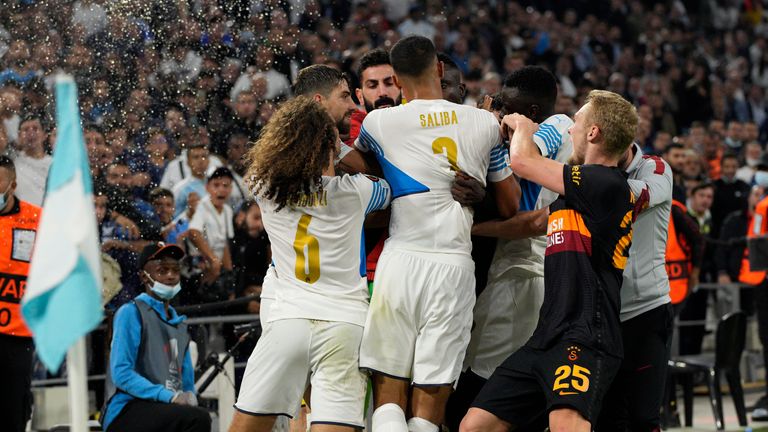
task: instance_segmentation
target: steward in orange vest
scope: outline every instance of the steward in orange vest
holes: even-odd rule
[[[691,288],[691,283],[697,283],[701,261],[703,257],[703,244],[704,240],[693,220],[687,214],[686,206],[674,199],[671,214],[669,221],[668,236],[666,250],[666,267],[670,284],[670,297],[673,305],[680,304],[689,295]]]
[[[20,304],[25,290],[31,255],[41,212],[40,208],[11,196],[4,212],[0,213],[0,333],[13,336],[29,337],[33,336],[22,319]]]
[[[31,204],[21,201],[13,195],[17,185],[14,162],[6,156],[0,156],[0,381],[3,387],[0,397],[0,417],[3,431],[23,432],[30,414],[31,400],[30,388],[34,347],[30,332],[23,320],[20,311],[20,304],[24,292],[41,209]]]
[[[755,207],[753,214],[749,221],[747,236],[748,239],[766,235],[766,228],[768,224],[768,196],[759,201]],[[766,276],[766,271],[751,271],[748,256],[748,248],[745,248],[738,280],[743,283],[755,286],[761,284],[764,280]]]

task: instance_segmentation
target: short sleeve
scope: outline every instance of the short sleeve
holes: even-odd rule
[[[367,115],[363,121],[360,128],[360,132],[354,144],[357,149],[364,152],[373,151],[380,147],[377,140],[372,133],[373,126],[375,118],[375,115]]]
[[[355,149],[342,141],[341,140],[339,144],[340,150],[335,160],[335,163],[337,163],[343,159],[351,152]]]
[[[591,215],[594,220],[600,220],[615,210],[617,200],[624,198],[629,201],[629,188],[626,181],[616,167],[609,167],[597,165],[564,165],[563,170],[564,189],[566,203],[578,212]]]
[[[567,133],[567,128],[573,123],[570,119],[562,115],[556,115],[549,118],[539,125],[538,130],[534,133],[533,138],[534,142],[537,146],[542,156],[555,160],[557,157],[563,144],[564,133]]]
[[[203,205],[203,200],[198,205],[196,210],[189,224],[189,229],[194,229],[200,232],[204,232],[205,222],[204,212]]]
[[[490,155],[490,161],[487,175],[488,181],[493,183],[500,182],[504,180],[512,175],[512,171],[510,167],[509,154],[506,148],[499,138],[497,143],[492,147]]]
[[[392,195],[390,186],[385,180],[374,176],[359,174],[354,176],[356,183],[366,215],[376,211],[386,209],[391,201]]]

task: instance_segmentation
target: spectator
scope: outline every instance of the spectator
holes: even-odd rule
[[[236,97],[233,110],[232,120],[227,129],[231,131],[234,130],[245,132],[248,139],[253,140],[257,137],[261,127],[258,117],[258,98],[252,91],[241,91]]]
[[[694,187],[691,192],[691,198],[687,201],[688,215],[692,217],[698,226],[700,232],[707,240],[712,238],[712,216],[710,210],[712,206],[714,191],[713,183],[703,183]],[[708,290],[698,290],[689,296],[680,313],[680,321],[703,321],[706,317]],[[693,325],[680,328],[680,355],[699,354],[701,351],[701,345],[705,330],[704,325]],[[704,282],[714,282],[717,277],[713,263],[713,249],[709,243],[705,247],[705,253],[701,267],[702,271],[701,278]]]
[[[42,205],[48,173],[52,159],[50,155],[46,153],[44,145],[46,137],[41,118],[34,115],[30,115],[20,122],[19,131],[19,139],[16,146],[17,152],[14,157],[16,168],[18,187],[16,192],[20,199],[38,206]]]
[[[179,141],[182,146],[181,153],[178,157],[169,162],[167,165],[159,186],[173,191],[177,184],[191,176],[194,177],[192,173],[192,165],[196,165],[196,170],[199,170],[202,165],[203,153],[208,153],[201,150],[195,152],[194,162],[191,164],[189,158],[189,150],[192,148],[207,148],[208,143],[206,141],[207,135],[200,129],[190,129],[188,134]],[[204,156],[208,164],[203,169],[203,174],[209,167],[214,168],[222,165],[221,161],[217,158],[209,158],[209,156]],[[177,206],[177,212],[180,207]]]
[[[141,430],[156,431],[202,432],[211,430],[211,421],[207,412],[197,407],[194,383],[194,372],[189,349],[190,338],[187,332],[186,317],[178,315],[169,302],[180,290],[180,261],[184,254],[178,246],[161,243],[152,243],[143,248],[139,260],[139,277],[146,290],[133,301],[122,306],[115,315],[108,381],[108,402],[102,417],[103,428],[109,432]]]
[[[188,230],[189,221],[194,213],[194,208],[199,200],[199,197],[189,201],[189,205],[188,209],[175,218],[175,203],[173,195],[171,191],[159,187],[152,190],[149,195],[149,200],[162,227],[162,235],[165,242],[169,244],[180,244],[185,237],[184,233]]]
[[[290,83],[285,75],[275,70],[273,66],[274,54],[271,48],[266,45],[259,45],[254,52],[254,67],[249,69],[237,79],[230,93],[230,100],[236,100],[239,93],[243,91],[252,91],[261,98],[268,100],[272,100],[279,97],[286,97],[290,95]]]
[[[199,203],[190,222],[188,237],[206,263],[202,279],[203,290],[218,282],[222,272],[231,272],[233,268],[229,241],[234,235],[233,218],[232,209],[227,205],[226,201],[232,190],[233,175],[229,169],[225,167],[216,168],[209,176],[205,185],[208,196]],[[231,288],[227,286],[219,286],[217,291],[210,291],[206,292],[209,299],[223,300],[231,293],[226,291]]]
[[[107,13],[103,6],[98,2],[94,0],[79,0],[74,3],[72,10],[72,25],[80,27],[84,31],[86,36],[90,37],[104,30],[107,24]]]
[[[105,117],[109,116],[114,114],[116,109],[109,93],[109,85],[107,79],[104,77],[99,77],[94,80],[91,90],[92,106],[86,116],[89,120],[97,124],[102,124]]]
[[[401,36],[417,35],[426,37],[432,40],[435,36],[436,30],[434,26],[425,19],[425,12],[423,7],[419,5],[412,5],[409,10],[408,17],[397,29]]]
[[[667,146],[663,154],[663,158],[668,162],[673,172],[673,177],[674,181],[673,188],[673,199],[685,203],[687,195],[683,179],[683,171],[685,167],[687,157],[685,148],[682,144],[673,142],[673,143]]]
[[[235,233],[230,244],[233,265],[236,275],[237,286],[243,289],[243,295],[258,294],[253,288],[248,289],[248,285],[253,285],[251,281],[257,281],[264,278],[271,259],[270,243],[263,226],[260,207],[253,201],[249,201],[237,212],[234,223]]]
[[[97,179],[102,178],[105,174],[106,169],[115,159],[115,153],[113,148],[106,145],[105,136],[99,127],[94,124],[88,124],[84,130],[84,138],[89,159],[89,163],[92,177]]]
[[[735,120],[728,123],[727,129],[725,137],[725,144],[734,152],[738,153],[741,149],[744,143],[742,142],[743,132],[743,124],[740,122]]]
[[[746,144],[744,154],[744,164],[737,170],[736,177],[748,184],[752,184],[757,165],[762,157],[763,153],[762,145],[755,141],[751,141]]]
[[[721,160],[721,174],[720,178],[714,181],[714,196],[712,206],[712,238],[720,238],[720,229],[726,216],[733,212],[745,209],[751,186],[735,177],[739,165],[737,156],[734,154],[725,154]]]
[[[20,87],[26,84],[36,77],[36,73],[30,64],[30,51],[27,42],[23,40],[14,40],[10,45],[9,49],[4,58],[8,67],[0,73],[0,86],[7,84],[13,84]]]
[[[140,285],[136,266],[137,252],[145,243],[140,241],[140,231],[135,222],[116,211],[110,205],[109,198],[103,187],[97,187],[94,197],[94,204],[99,232],[99,238],[102,249],[119,264],[121,271],[120,281],[123,289],[107,303],[107,309],[113,310],[134,298],[138,293]]]
[[[235,210],[240,209],[244,202],[252,200],[242,176],[245,174],[247,161],[245,159],[245,155],[250,146],[248,136],[241,132],[235,131],[229,137],[227,144],[227,149],[225,153],[227,166],[233,174],[233,189],[227,201],[230,206]]]
[[[152,225],[155,220],[154,213],[151,205],[142,199],[135,196],[132,191],[134,184],[133,175],[128,165],[121,161],[119,162],[114,162],[107,167],[104,177],[111,206],[117,211],[125,215],[139,224],[143,236],[153,236],[157,234],[154,230],[158,227]]]
[[[0,91],[0,118],[4,126],[7,138],[10,143],[16,144],[18,140],[19,128],[21,120],[20,113],[21,113],[22,99],[21,92],[15,87],[7,86]]]
[[[189,176],[184,179],[175,185],[172,190],[175,198],[177,216],[186,209],[190,193],[196,193],[199,197],[203,197],[206,193],[205,189],[206,181],[206,173],[211,167],[209,149],[201,143],[196,143],[189,147],[187,151],[187,163],[190,169]]]
[[[161,128],[150,128],[147,132],[148,139],[144,146],[144,158],[132,158],[130,166],[133,174],[132,181],[135,188],[134,194],[137,196],[144,196],[145,192],[153,189],[159,186],[168,163],[169,155],[171,155],[169,143],[165,133]]]
[[[746,253],[746,234],[754,216],[755,208],[758,202],[763,199],[764,190],[761,186],[755,185],[750,190],[746,206],[727,215],[720,230],[719,240],[721,241],[714,253],[714,261],[718,275],[718,284],[727,284],[738,281],[747,284],[740,292],[740,308],[745,311],[753,311],[753,292],[749,287],[753,286],[755,281],[745,276],[750,271]],[[762,282],[761,277],[756,283]]]

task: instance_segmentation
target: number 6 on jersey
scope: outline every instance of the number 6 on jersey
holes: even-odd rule
[[[313,216],[303,214],[298,223],[295,240],[293,245],[296,255],[295,274],[296,278],[310,284],[316,283],[320,276],[320,257],[319,244],[317,238],[308,233],[308,228]]]

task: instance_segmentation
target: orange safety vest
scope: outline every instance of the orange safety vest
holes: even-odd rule
[[[747,238],[753,238],[766,233],[766,222],[768,219],[768,198],[763,198],[756,206],[754,213],[750,218],[748,226]],[[739,280],[740,282],[751,285],[758,285],[763,282],[766,276],[766,271],[751,271],[748,256],[748,246],[744,251],[740,269]],[[754,225],[757,221],[760,225],[756,233]]]
[[[41,208],[17,199],[11,214],[0,215],[0,333],[13,336],[29,337],[33,336],[21,316],[21,300],[25,290],[31,256],[41,212]]]
[[[668,227],[668,236],[665,257],[665,267],[669,278],[670,288],[670,295],[672,304],[679,304],[687,297],[689,289],[689,278],[692,268],[691,255],[690,246],[685,239],[678,234],[672,217],[670,217]],[[673,200],[672,204],[687,212],[686,207],[678,201]]]

